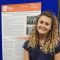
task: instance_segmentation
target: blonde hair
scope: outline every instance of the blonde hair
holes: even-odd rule
[[[48,17],[51,18],[52,22],[51,30],[48,32],[46,40],[44,46],[42,47],[43,49],[41,50],[45,53],[51,52],[55,51],[55,48],[58,44],[58,20],[56,16],[51,12],[47,11],[43,12],[38,16],[37,22],[36,20],[34,28],[32,31],[32,32],[29,37],[29,42],[28,46],[32,47],[33,48],[38,44],[39,40],[39,34],[37,30],[37,23],[40,17],[43,16],[43,15]]]

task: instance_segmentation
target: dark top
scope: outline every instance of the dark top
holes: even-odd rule
[[[42,51],[40,48],[41,47],[37,45],[35,48],[28,47],[29,40],[28,42],[28,40],[26,41],[25,42],[23,46],[23,48],[29,52],[29,60],[54,60],[54,53],[52,52],[53,53],[48,53],[46,54],[43,52]],[[60,52],[60,42],[57,47],[55,49],[55,54],[58,54],[56,53]]]

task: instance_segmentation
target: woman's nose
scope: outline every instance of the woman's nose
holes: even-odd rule
[[[45,27],[45,24],[42,24],[42,27]]]

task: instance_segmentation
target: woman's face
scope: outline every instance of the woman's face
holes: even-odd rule
[[[50,31],[48,30],[51,30],[51,20],[52,22],[51,18],[48,17],[43,15],[43,16],[40,17],[37,24],[37,31],[41,34],[46,34]]]

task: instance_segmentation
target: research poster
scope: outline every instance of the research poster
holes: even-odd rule
[[[23,49],[24,51],[23,46],[24,42],[26,41],[33,28],[35,22],[38,16],[41,12],[41,2],[36,2],[38,3],[31,3],[17,4],[3,5],[2,6],[2,21],[1,19],[2,25],[2,50],[3,60],[23,60]]]

